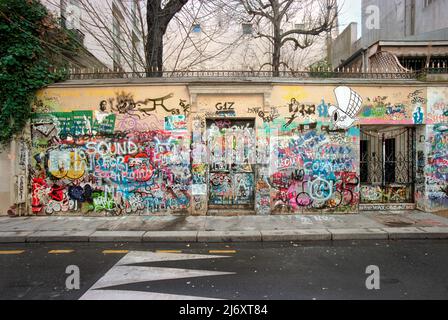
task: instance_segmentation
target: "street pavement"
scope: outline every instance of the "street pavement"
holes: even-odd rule
[[[371,241],[236,243],[87,243],[28,243],[0,244],[0,299],[149,299],[153,300],[162,299],[258,299],[264,300],[275,299],[308,299],[448,299],[448,240],[423,240]],[[367,278],[366,269],[369,265],[377,265],[380,271],[380,290],[367,290],[365,283]],[[79,267],[80,289],[67,290],[66,281],[73,273],[66,273],[68,265]]]
[[[211,216],[141,216],[95,217],[54,216],[42,217],[0,217],[0,243],[17,242],[119,242],[224,242],[243,242],[347,240],[430,239],[448,239],[448,219],[433,214],[416,211],[400,211],[398,212],[366,212],[354,215],[338,215],[246,216],[221,217]]]

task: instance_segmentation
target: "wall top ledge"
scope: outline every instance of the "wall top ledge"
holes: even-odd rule
[[[448,81],[438,82],[428,82],[405,79],[305,79],[293,79],[253,78],[175,78],[171,79],[167,78],[140,78],[138,79],[127,79],[73,80],[69,80],[62,82],[53,84],[47,87],[50,88],[73,87],[83,87],[90,86],[94,87],[123,86],[135,86],[158,85],[187,85],[191,86],[214,85],[224,85],[222,84],[232,85],[236,84],[240,85],[244,84],[251,85],[337,85],[344,84],[370,86],[386,85],[403,86],[415,85],[426,86],[448,86]]]

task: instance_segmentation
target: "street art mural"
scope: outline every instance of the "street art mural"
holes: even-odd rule
[[[430,126],[429,125],[427,142],[428,154],[427,165],[425,173],[426,179],[426,191],[428,202],[428,210],[443,210],[448,208],[448,124],[439,124]]]
[[[426,91],[422,89],[418,89],[416,90],[401,90],[401,94],[391,92],[391,96],[384,95],[380,96],[367,96],[359,115],[361,125],[362,124],[423,124],[425,120]]]
[[[427,124],[448,124],[448,89],[444,87],[428,87],[428,109]]]
[[[414,190],[418,207],[438,210],[448,207],[447,166],[447,147],[448,91],[443,88],[348,86],[312,85],[274,85],[268,94],[197,93],[193,99],[184,85],[157,86],[149,85],[140,87],[44,89],[33,104],[32,147],[30,157],[29,196],[33,214],[125,215],[130,214],[184,214],[205,215],[212,208],[247,208],[259,215],[280,214],[341,214],[358,212],[360,202],[370,206],[387,203],[398,206],[409,197],[409,190]],[[404,189],[394,185],[387,189],[360,184],[360,125],[415,125],[423,138],[417,134],[416,167],[418,180],[414,189]]]
[[[357,119],[358,113],[362,105],[362,99],[358,93],[353,90],[349,88],[344,86],[340,86],[335,89],[335,95],[338,102],[338,106],[330,106],[329,112],[333,122],[336,128],[345,129],[350,128]]]
[[[169,212],[187,209],[190,201],[189,190],[190,179],[189,158],[189,138],[164,131],[149,131],[147,132],[135,132],[111,135],[77,136],[71,139],[56,136],[48,144],[34,145],[34,173],[32,187],[32,212],[50,214],[67,211],[96,212],[106,212],[114,215],[118,214]]]
[[[273,139],[271,147],[271,160],[276,159],[271,163],[269,181],[274,191],[272,195],[272,211],[277,212],[305,213],[326,212],[356,212],[359,196],[359,186],[357,162],[357,150],[356,143],[360,135],[352,132],[345,134],[337,132],[329,134],[315,129],[305,131],[300,134],[294,134],[286,135]]]
[[[31,205],[33,213],[38,214],[82,213],[95,215],[158,214],[187,213],[190,206],[191,198],[190,137],[186,130],[186,114],[179,114],[185,110],[185,99],[179,105],[168,103],[170,99],[175,101],[174,94],[165,95],[160,98],[147,98],[137,101],[132,94],[124,91],[118,91],[111,98],[98,101],[97,109],[62,111],[63,107],[57,106],[34,114],[32,121],[32,150]]]

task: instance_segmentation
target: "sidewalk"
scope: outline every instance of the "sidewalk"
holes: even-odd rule
[[[401,212],[365,212],[358,215],[254,216],[221,217],[209,216],[134,216],[112,217],[58,217],[54,216],[44,217],[0,217],[0,243],[23,242],[185,242],[240,242],[261,241],[362,240],[431,239],[448,239],[448,218],[417,211]]]

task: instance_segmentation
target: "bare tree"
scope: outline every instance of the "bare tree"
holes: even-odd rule
[[[227,64],[233,56],[238,56],[238,50],[248,39],[243,36],[239,19],[235,19],[235,9],[223,0],[191,0],[174,18],[166,33],[164,47],[165,51],[164,58],[164,67],[174,70],[214,69]]]
[[[102,60],[112,61],[112,68],[116,71],[131,71],[139,76],[143,74],[152,75],[160,75],[162,69],[181,70],[219,66],[232,54],[236,56],[235,50],[244,39],[241,35],[239,19],[234,19],[236,12],[227,0],[132,0],[126,1],[102,0],[41,0],[56,11],[60,11],[63,18],[66,5],[71,1],[80,7],[82,14],[80,22],[81,30],[86,36],[85,40],[90,50]],[[201,34],[194,33],[195,25],[201,22]],[[245,14],[244,10],[239,11]]]
[[[281,56],[283,47],[292,43],[294,50],[309,48],[314,42],[316,38],[331,31],[335,26],[337,19],[337,0],[237,0],[236,2],[241,6],[243,6],[245,10],[251,17],[250,21],[254,21],[257,28],[255,37],[267,39],[272,47],[271,58],[271,62],[265,64],[272,66],[273,76],[279,76],[281,66],[284,65],[288,67],[286,62],[282,60]]]

